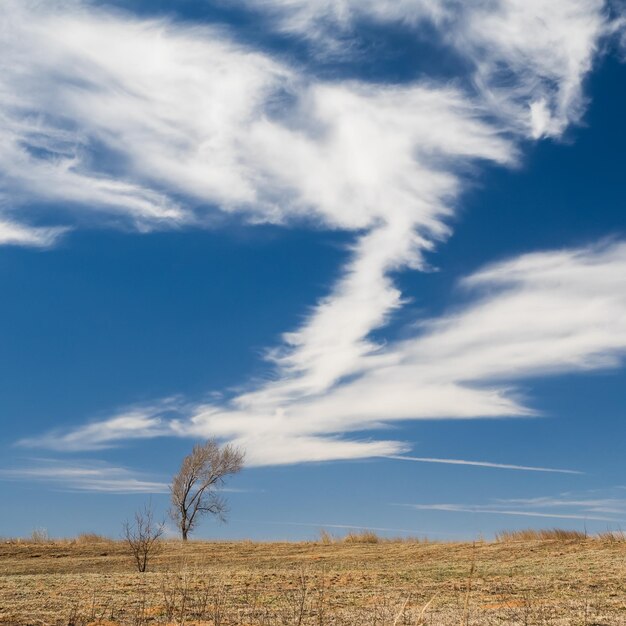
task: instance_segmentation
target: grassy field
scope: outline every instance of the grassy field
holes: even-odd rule
[[[305,543],[253,543],[165,542],[146,575],[136,573],[124,543],[87,538],[76,541],[5,541],[0,546],[0,624],[15,626],[31,625],[102,626],[166,624],[193,626],[364,625],[379,626],[493,624],[544,625],[626,625],[626,542],[615,538],[511,536],[491,543],[434,543],[379,541],[325,541]]]

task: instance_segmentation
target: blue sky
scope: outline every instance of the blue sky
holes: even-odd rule
[[[626,331],[626,232],[624,166],[626,83],[621,5],[592,0],[464,2],[417,0],[278,0],[115,2],[8,0],[0,9],[0,434],[1,536],[26,535],[39,526],[60,537],[88,530],[117,536],[123,520],[149,497],[162,513],[167,509],[167,482],[195,441],[214,436],[246,448],[249,467],[230,483],[231,521],[222,527],[208,520],[198,529],[198,537],[295,539],[355,528],[455,539],[488,536],[499,529],[556,526],[597,531],[626,524],[626,483],[623,458]]]

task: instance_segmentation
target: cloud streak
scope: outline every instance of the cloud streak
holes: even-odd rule
[[[394,455],[385,457],[390,459],[417,462],[422,463],[445,464],[482,467],[497,469],[507,469],[511,470],[536,472],[569,474],[578,475],[583,473],[579,471],[566,469],[550,468],[509,464],[495,463],[491,462],[454,459],[435,458]]]
[[[0,245],[15,245],[40,248],[47,248],[53,246],[56,242],[68,229],[61,227],[34,227],[8,221],[0,220]]]
[[[70,462],[47,459],[39,459],[29,466],[6,469],[0,469],[0,480],[9,481],[23,481],[44,483],[57,488],[71,491],[118,494],[151,493],[159,494],[168,493],[169,487],[167,483],[150,480],[143,476],[126,468],[113,466],[106,463],[94,461],[78,461]]]
[[[497,515],[559,519],[578,520],[603,521],[611,522],[612,521],[619,521],[612,518],[593,515],[580,514],[551,513],[545,513],[532,511],[516,510],[510,510],[498,508],[490,508],[489,506],[475,505],[470,506],[451,504],[419,504],[417,505],[406,505],[416,510],[422,510],[463,513],[473,513]]]
[[[168,420],[175,411],[181,410],[170,398],[158,404],[139,407],[131,407],[103,421],[87,424],[67,433],[54,431],[42,437],[34,438],[25,438],[17,443],[24,447],[43,447],[48,449],[67,452],[105,449],[121,443],[137,439],[148,439],[172,434],[172,428]]]
[[[435,535],[454,536],[454,533],[449,533],[433,531],[425,531],[414,529],[409,529],[369,526],[364,526],[356,524],[320,523],[310,522],[300,522],[278,521],[259,520],[255,519],[254,524],[264,524],[282,526],[294,526],[315,528],[321,530],[328,528],[340,530],[355,531],[370,531],[388,533],[398,533],[410,535],[421,535],[426,536]],[[236,520],[240,522],[245,520]]]
[[[409,504],[403,505],[415,510],[448,512],[453,513],[468,513],[573,520],[582,520],[617,523],[622,523],[626,514],[626,500],[610,495],[598,498],[597,493],[587,492],[582,494],[563,493],[555,497],[541,497],[522,499],[514,499],[494,500],[488,504]]]

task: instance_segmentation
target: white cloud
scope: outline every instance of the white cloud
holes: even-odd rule
[[[458,513],[471,513],[497,515],[562,519],[597,521],[617,523],[623,522],[626,515],[626,500],[614,496],[611,490],[607,490],[607,495],[599,498],[597,493],[591,492],[580,494],[565,493],[554,497],[542,497],[523,499],[516,499],[494,500],[487,504],[409,504],[401,505],[417,510],[427,510]]]
[[[383,428],[398,420],[451,419],[534,415],[536,411],[519,400],[518,382],[539,375],[617,367],[626,353],[626,244],[618,242],[588,248],[530,254],[485,268],[462,282],[474,297],[463,307],[438,319],[419,324],[413,337],[353,358],[349,379],[337,378],[331,386],[306,384],[309,375],[317,382],[316,371],[293,374],[288,369],[281,378],[233,398],[229,403],[185,408],[176,419],[165,419],[158,404],[149,410],[136,430],[118,427],[118,418],[93,424],[65,434],[54,434],[30,440],[29,444],[66,449],[88,448],[134,436],[158,436],[219,437],[245,446],[251,465],[260,465],[398,455],[409,449],[405,442],[346,439],[346,434]]]
[[[43,437],[32,439],[27,438],[20,441],[19,445],[26,447],[39,446],[54,450],[71,451],[96,450],[104,449],[130,440],[153,438],[166,435],[171,433],[171,428],[167,419],[174,412],[182,410],[182,406],[173,399],[166,399],[161,402],[152,406],[131,407],[105,420],[84,425],[68,433],[52,432]]]
[[[602,36],[611,32],[606,19],[606,6],[604,0],[554,0],[550,2],[539,0],[501,0],[495,3],[483,2],[458,17],[458,26],[453,36],[458,49],[476,60],[476,79],[492,98],[495,106],[503,106],[506,113],[510,104],[530,108],[529,129],[534,139],[543,136],[560,136],[569,123],[578,121],[584,109],[582,90],[583,80],[590,70]]]
[[[434,504],[416,504],[407,506],[416,510],[425,510],[445,512],[472,513],[511,516],[577,520],[602,521],[610,522],[619,521],[612,518],[602,516],[582,514],[554,513],[548,513],[510,509],[498,508],[494,508],[489,505],[485,506],[481,505]]]
[[[330,294],[311,313],[305,326],[285,335],[286,347],[274,354],[281,368],[291,373],[292,392],[320,391],[351,372],[357,359],[376,348],[366,337],[403,303],[389,276],[390,270],[422,266],[421,252],[447,232],[444,222],[462,185],[457,172],[476,159],[512,163],[515,147],[484,119],[487,112],[456,89],[413,84],[402,87],[365,84],[320,82],[255,52],[234,44],[216,29],[183,27],[164,22],[148,22],[92,10],[86,12],[78,2],[63,8],[28,10],[33,5],[10,2],[3,9],[8,18],[3,35],[1,117],[4,152],[0,152],[1,181],[14,196],[32,202],[41,199],[66,200],[84,208],[122,215],[142,228],[201,221],[192,206],[209,202],[228,212],[238,211],[256,221],[312,220],[324,226],[365,232],[355,244],[353,258]],[[91,146],[102,146],[124,165],[121,179],[98,168]]]
[[[219,405],[179,409],[180,417],[173,419],[159,406],[141,408],[67,432],[21,442],[67,450],[96,449],[138,437],[217,435],[247,446],[252,464],[283,463],[402,454],[408,447],[401,441],[346,440],[346,433],[375,429],[396,420],[514,416],[534,414],[504,382],[548,371],[570,371],[616,365],[624,349],[624,300],[614,295],[624,268],[624,246],[533,255],[488,270],[466,281],[469,288],[493,288],[460,312],[423,324],[412,339],[382,348],[370,337],[404,301],[389,274],[406,268],[423,269],[422,254],[447,234],[446,218],[452,213],[470,166],[481,160],[506,166],[516,162],[517,141],[528,136],[559,135],[582,111],[581,85],[606,30],[601,0],[461,2],[307,2],[274,0],[274,5],[307,26],[332,19],[348,28],[357,12],[381,21],[434,22],[443,40],[471,62],[472,91],[424,80],[400,86],[356,81],[322,81],[306,71],[238,43],[217,28],[142,19],[73,1],[47,2],[6,0],[0,7],[0,191],[12,202],[11,218],[49,201],[63,204],[76,221],[93,220],[96,213],[143,229],[206,224],[207,206],[257,222],[289,223],[296,219],[356,233],[352,256],[332,290],[273,354],[277,379]],[[52,231],[30,231],[16,241],[51,241]]]
[[[305,3],[276,0],[277,6],[308,25],[320,16],[351,24],[354,14],[415,23],[426,17],[441,27],[440,36],[474,62],[477,81],[490,96],[477,98],[453,88],[414,83],[403,88],[354,82],[322,82],[265,54],[235,43],[217,28],[176,25],[165,20],[149,21],[86,6],[77,1],[63,3],[3,2],[0,35],[0,183],[13,202],[67,202],[82,214],[96,210],[143,228],[199,222],[203,212],[193,208],[207,203],[227,212],[240,212],[256,220],[277,222],[311,216],[326,226],[361,230],[382,222],[398,221],[396,228],[419,229],[421,237],[443,232],[442,220],[459,185],[450,158],[511,160],[512,146],[497,135],[502,129],[531,130],[534,135],[557,134],[582,111],[581,85],[602,35],[607,31],[600,0],[549,3],[508,0],[494,3],[374,2],[331,1]],[[504,63],[512,77],[505,88],[493,76]],[[389,263],[404,263],[407,251]]]
[[[617,366],[626,351],[626,244],[618,243],[594,248],[532,254],[488,268],[464,281],[467,288],[478,290],[474,301],[452,314],[421,324],[414,337],[361,357],[352,364],[352,377],[320,392],[293,394],[294,384],[289,376],[234,399],[230,407],[210,407],[194,415],[188,432],[238,438],[253,448],[252,458],[272,463],[273,445],[261,446],[258,438],[271,432],[297,436],[326,435],[373,429],[391,421],[407,419],[461,418],[530,415],[535,411],[521,403],[512,382],[541,374],[577,371]],[[325,445],[323,439],[318,445],[322,451]],[[387,441],[389,447],[401,445]]]
[[[181,223],[198,224],[202,217],[191,207],[208,202],[227,212],[238,211],[256,221],[312,220],[323,226],[364,232],[355,244],[353,257],[333,291],[313,310],[305,326],[285,336],[287,348],[275,354],[281,368],[290,372],[294,392],[320,391],[351,372],[358,358],[376,348],[366,337],[403,303],[389,276],[389,271],[422,266],[421,253],[448,232],[444,223],[462,186],[460,174],[475,160],[512,163],[516,148],[498,129],[485,120],[489,112],[455,88],[412,84],[401,87],[350,82],[321,82],[261,54],[234,44],[215,28],[196,28],[83,10],[80,2],[44,10],[39,4],[7,2],[3,8],[6,18],[0,63],[3,98],[0,103],[4,152],[0,154],[1,183],[15,196],[30,201],[60,198],[86,208],[124,215],[142,228]],[[123,164],[123,176],[114,179],[91,146],[98,146]]]
[[[364,229],[401,213],[406,227],[439,232],[446,201],[455,194],[457,183],[451,166],[434,166],[435,160],[462,157],[509,161],[512,149],[493,128],[478,118],[485,113],[458,91],[413,85],[403,88],[355,83],[323,83],[258,51],[235,44],[217,28],[181,26],[164,21],[146,21],[73,3],[47,5],[10,0],[2,5],[3,26],[0,30],[0,183],[15,202],[66,201],[77,208],[122,216],[143,228],[184,223],[198,224],[202,216],[193,207],[209,204],[227,212],[240,212],[258,221],[280,222],[296,218],[313,218],[330,228]]]
[[[623,27],[622,21],[611,22],[607,17],[608,9],[604,0],[481,0],[473,2],[452,0],[239,0],[245,5],[272,12],[281,29],[313,40],[323,51],[337,54],[350,49],[345,36],[357,37],[360,20],[401,24],[420,39],[425,23],[435,28],[440,40],[459,55],[464,63],[470,65],[474,85],[502,121],[535,138],[560,135],[570,122],[578,121],[584,109],[582,82],[592,66],[593,58],[604,37]]]
[[[0,245],[14,245],[38,247],[43,248],[52,246],[60,236],[66,232],[66,229],[62,227],[32,227],[0,219]]]
[[[44,6],[36,2],[3,2],[0,33],[0,121],[2,182],[12,197],[30,201],[43,200],[70,201],[84,210],[95,209],[119,213],[143,227],[192,221],[191,209],[178,203],[172,196],[178,193],[220,203],[251,201],[253,193],[241,172],[246,167],[240,161],[245,127],[255,114],[277,71],[265,57],[233,47],[218,32],[207,29],[180,29],[172,25],[120,17],[74,2]],[[97,154],[108,151],[103,166]]]
[[[622,515],[626,515],[626,500],[614,497],[598,497],[597,493],[574,494],[566,493],[555,497],[539,497],[523,499],[512,499],[502,501],[513,504],[517,506],[529,506],[537,509],[554,508],[581,508],[594,513],[600,513]]]
[[[113,466],[106,463],[94,461],[78,461],[70,462],[48,459],[39,459],[27,466],[7,469],[0,468],[0,480],[11,481],[22,481],[46,483],[57,488],[73,491],[104,493],[168,493],[169,487],[167,483],[150,480],[143,476],[126,468]]]

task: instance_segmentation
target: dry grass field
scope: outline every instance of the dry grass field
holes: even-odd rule
[[[494,625],[626,625],[626,542],[620,537],[588,538],[548,533],[543,537],[530,533],[502,535],[499,541],[472,544],[407,541],[382,541],[367,534],[336,542],[324,537],[317,543],[253,543],[165,542],[145,575],[135,572],[125,544],[88,537],[72,541],[4,541],[0,546],[0,625],[116,626],[120,625],[253,626],[323,626]]]

